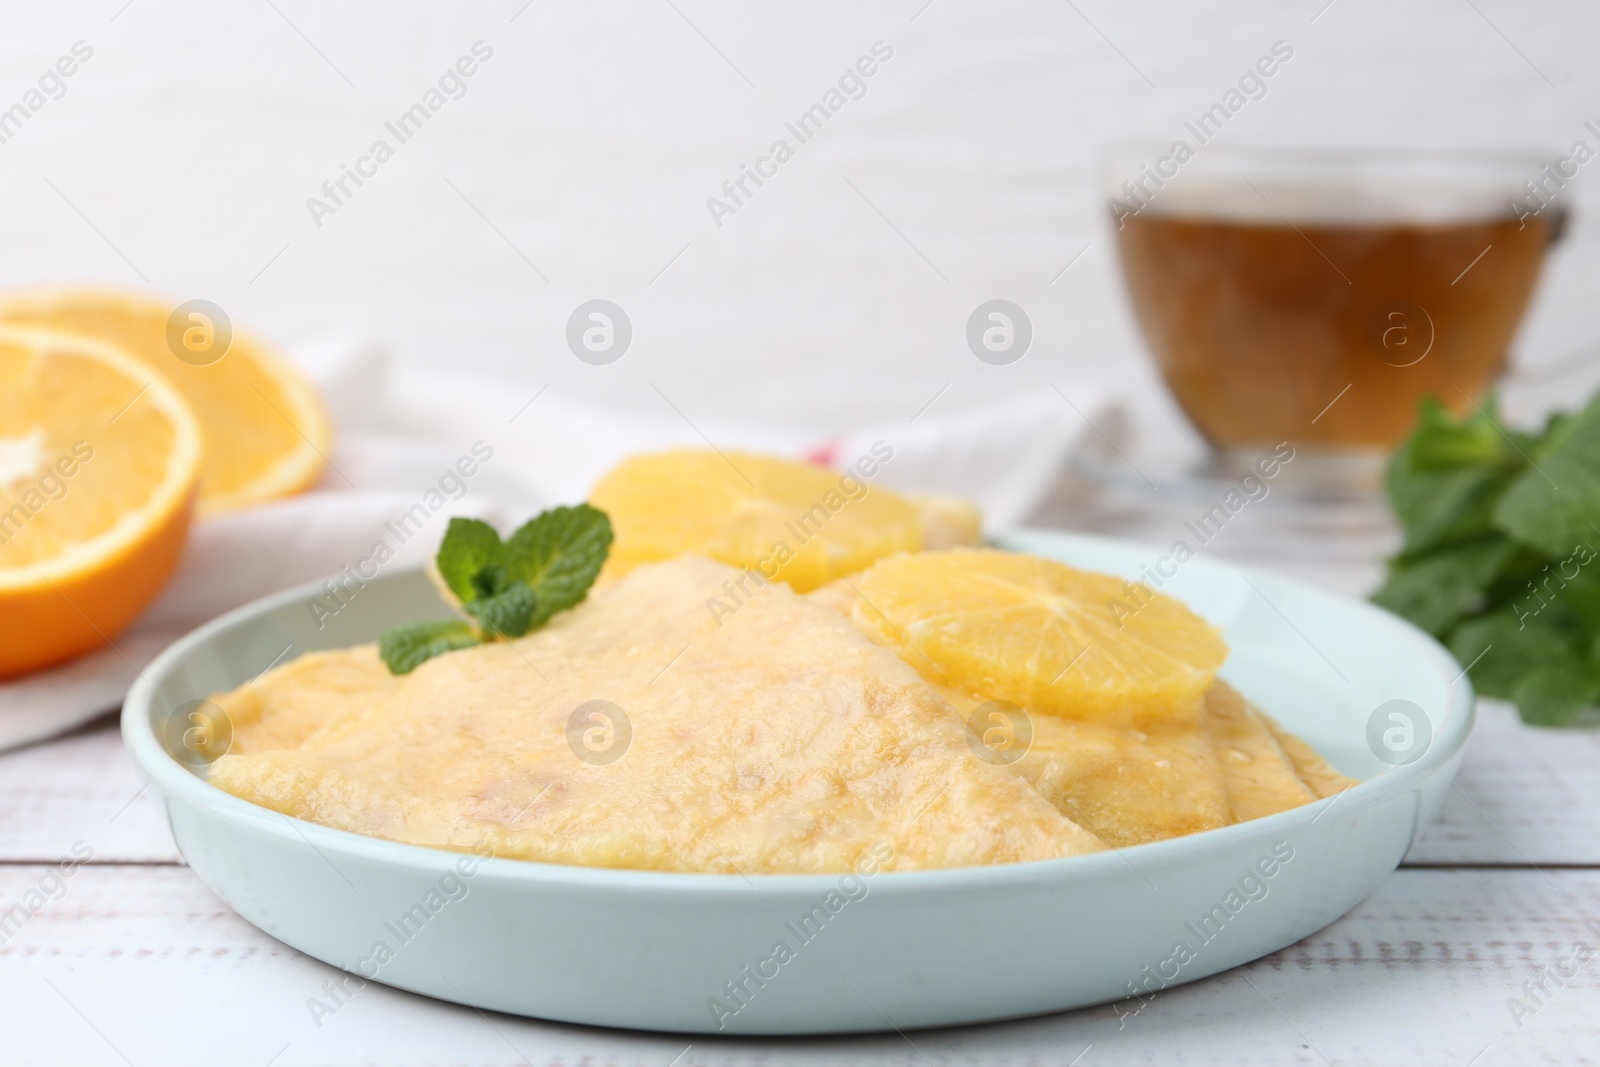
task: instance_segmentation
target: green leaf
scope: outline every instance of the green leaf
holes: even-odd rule
[[[481,640],[468,623],[457,619],[413,623],[389,628],[382,633],[379,642],[379,654],[393,674],[408,674],[423,662],[443,653],[479,644]]]
[[[485,632],[496,637],[511,638],[524,636],[532,627],[536,611],[536,600],[533,590],[522,580],[505,580],[497,591],[462,604],[462,609],[478,621]]]
[[[453,516],[450,521],[435,559],[441,576],[460,601],[474,600],[478,594],[473,582],[486,567],[500,563],[506,550],[493,526],[480,520]]]
[[[1571,634],[1541,616],[1520,615],[1508,607],[1465,622],[1456,629],[1449,641],[1450,650],[1462,664],[1467,665],[1474,686],[1481,695],[1511,699],[1520,680],[1534,668],[1555,664],[1580,662],[1582,657]]]
[[[470,584],[474,599],[491,597],[506,591],[510,587],[511,580],[502,564],[490,563],[479,569],[472,577]]]
[[[1393,563],[1386,584],[1371,597],[1373,601],[1439,637],[1445,636],[1464,617],[1481,609],[1486,603],[1486,593],[1507,562],[1518,552],[1517,546],[1502,537],[1493,536],[1481,540],[1438,550],[1415,561],[1399,560]]]
[[[1495,523],[1512,536],[1555,557],[1565,558],[1579,545],[1600,544],[1600,395],[1583,410],[1568,418],[1553,421],[1545,438],[1533,445],[1533,465],[1518,476],[1498,503],[1495,513]]]
[[[1512,542],[1516,547],[1515,551],[1502,567],[1488,591],[1489,604],[1494,608],[1528,603],[1533,596],[1529,584],[1541,578],[1547,573],[1545,569],[1550,562],[1545,554],[1516,542]],[[1538,607],[1538,601],[1534,599],[1523,608]]]
[[[1407,531],[1401,557],[1413,559],[1442,546],[1478,538],[1495,531],[1493,520],[1496,501],[1527,463],[1511,445],[1489,411],[1459,420],[1431,398],[1422,405],[1419,425],[1396,453],[1388,468],[1386,486],[1391,505]]]
[[[1600,568],[1593,565],[1594,555],[1583,554],[1550,561],[1541,560],[1539,568],[1528,567],[1517,575],[1522,581],[1514,586],[1507,582],[1511,605],[1521,614],[1538,616],[1580,637],[1600,633]]]
[[[1403,557],[1414,559],[1434,550],[1500,532],[1494,526],[1495,508],[1501,496],[1516,476],[1516,471],[1501,464],[1419,475],[1412,478],[1407,487],[1406,512],[1402,518],[1406,525],[1406,537],[1402,552]]]
[[[1391,460],[1386,485],[1392,506],[1406,531],[1402,551],[1390,562],[1387,582],[1372,598],[1446,640],[1481,694],[1515,700],[1525,721],[1544,725],[1571,722],[1578,711],[1600,699],[1600,566],[1592,566],[1600,540],[1600,399],[1598,395],[1580,413],[1552,415],[1537,435],[1500,425],[1493,401],[1459,418],[1434,401],[1424,402],[1417,427]]]
[[[1552,726],[1565,724],[1581,709],[1592,705],[1600,694],[1600,668],[1588,661],[1563,661],[1537,667],[1525,675],[1514,688],[1512,695],[1522,718],[1530,724]]]
[[[575,507],[559,507],[546,511],[517,529],[505,543],[504,563],[509,577],[523,581],[531,588],[537,605],[530,626],[539,627],[553,615],[582,601],[605,561],[614,535],[607,514],[584,503]]]
[[[1470,415],[1457,417],[1436,398],[1431,396],[1424,399],[1419,408],[1419,422],[1405,448],[1408,465],[1420,472],[1445,470],[1494,462],[1502,456],[1504,445],[1497,419],[1497,407],[1493,399]]]

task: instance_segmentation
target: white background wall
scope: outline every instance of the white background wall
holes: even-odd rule
[[[107,0],[90,4],[9,4],[0,38],[0,107],[8,106],[80,38],[95,56],[0,152],[0,284],[80,279],[139,284],[219,302],[239,320],[287,344],[334,330],[379,336],[400,362],[490,372],[626,408],[660,413],[654,382],[693,415],[779,417],[822,405],[841,423],[860,413],[912,413],[946,381],[950,405],[1048,380],[1097,376],[1142,389],[1150,380],[1116,277],[1096,162],[1109,137],[1173,137],[1280,38],[1296,55],[1221,136],[1229,144],[1516,147],[1559,154],[1600,117],[1600,7],[1573,2],[1335,0],[1239,0],[1143,4],[1088,0],[918,0],[760,5],[709,0],[419,4]],[[1600,251],[1592,198],[1579,189],[1577,223],[1553,263],[1519,347],[1528,360],[1554,359],[1600,337],[1592,292]],[[855,100],[736,216],[715,227],[704,202],[880,38],[895,54]],[[315,227],[305,203],[480,38],[495,49],[461,100],[450,103],[334,217]],[[977,302],[1000,295],[1022,304],[1036,323],[1034,351],[1011,368],[982,366],[964,346],[964,322]],[[631,313],[636,341],[621,363],[600,369],[579,363],[563,344],[567,314],[589,297],[608,297]]]

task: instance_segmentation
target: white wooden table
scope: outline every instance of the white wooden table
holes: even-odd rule
[[[336,972],[261,933],[233,914],[184,865],[108,720],[56,741],[0,756],[0,910],[42,887],[57,894],[0,946],[0,1064],[275,1065],[354,1063],[423,1065],[836,1063],[957,1064],[1267,1063],[1480,1065],[1600,1060],[1600,732],[1560,732],[1525,728],[1504,705],[1486,701],[1457,784],[1437,821],[1394,876],[1349,915],[1297,945],[1240,969],[1162,993],[1131,1018],[1104,1007],[993,1026],[864,1038],[760,1042],[634,1034],[549,1024],[483,1013],[370,984],[319,1029],[306,1004]],[[81,841],[94,856],[57,890],[49,871]],[[1353,590],[1372,580],[1371,570],[1322,570],[1309,576]],[[1573,960],[1580,942],[1593,956]],[[1514,1016],[1511,997],[1527,1008]]]

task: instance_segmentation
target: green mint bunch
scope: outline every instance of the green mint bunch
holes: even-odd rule
[[[1479,693],[1515,701],[1525,722],[1543,725],[1563,725],[1600,699],[1600,399],[1599,395],[1578,413],[1553,415],[1539,433],[1523,433],[1500,424],[1492,400],[1485,409],[1457,418],[1432,399],[1423,404],[1419,424],[1395,455],[1386,476],[1389,500],[1406,533],[1402,549],[1389,563],[1387,580],[1372,599],[1439,637],[1466,666]]]
[[[520,637],[544,625],[555,614],[581,602],[604,564],[614,535],[606,513],[585,504],[548,510],[521,526],[504,541],[490,524],[474,519],[452,517],[435,559],[438,572],[468,618],[427,621],[392,627],[380,636],[378,652],[393,674],[406,674],[433,656],[491,641]]]

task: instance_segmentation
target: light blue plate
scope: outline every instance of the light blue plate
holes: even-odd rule
[[[1340,796],[1259,820],[1174,840],[1075,858],[983,868],[878,874],[869,877],[696,875],[562,866],[470,857],[355,835],[273,813],[217,790],[180,759],[186,703],[248,681],[269,664],[308,651],[364,643],[395,622],[440,616],[443,605],[420,570],[384,575],[363,588],[320,629],[309,601],[324,594],[320,584],[287,591],[222,616],[176,643],[148,669],[126,698],[123,736],[194,873],[249,922],[305,953],[368,979],[481,1008],[578,1023],[699,1033],[790,1034],[902,1029],[995,1020],[1118,1000],[1217,973],[1285,947],[1327,925],[1375,890],[1434,815],[1457,769],[1473,719],[1473,694],[1457,663],[1428,636],[1384,611],[1275,576],[1195,560],[1182,565],[1164,588],[1225,629],[1232,651],[1223,676],[1361,783]],[[1019,531],[1001,544],[1133,578],[1162,559],[1161,549],[1062,533]],[[1409,762],[1390,766],[1407,743],[1420,750]]]

